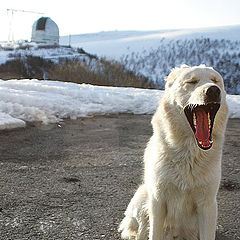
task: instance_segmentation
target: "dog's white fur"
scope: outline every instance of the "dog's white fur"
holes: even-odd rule
[[[120,225],[119,230],[123,239],[152,240],[182,239],[187,240],[214,240],[215,236],[217,215],[217,206],[216,197],[219,186],[221,175],[221,158],[228,111],[226,100],[226,94],[224,89],[223,80],[219,73],[212,68],[203,65],[192,67],[183,64],[180,68],[175,68],[166,79],[165,93],[159,104],[158,108],[152,119],[153,135],[150,140],[145,151],[144,160],[145,169],[144,174],[144,182],[139,188],[132,199],[125,213],[125,217]],[[221,91],[221,106],[215,118],[212,135],[214,143],[211,149],[205,151],[199,148],[192,130],[187,120],[183,109],[188,104],[205,104],[205,90],[211,86],[218,86]]]

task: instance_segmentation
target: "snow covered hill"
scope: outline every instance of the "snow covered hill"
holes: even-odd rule
[[[143,32],[137,31],[125,31],[103,32],[91,34],[77,35],[71,36],[71,44],[75,47],[81,47],[92,54],[111,59],[116,59],[122,63],[128,69],[136,73],[145,76],[153,82],[157,88],[164,89],[164,77],[169,74],[171,69],[182,64],[195,65],[203,64],[213,67],[223,75],[226,89],[229,94],[240,94],[240,25],[234,26],[230,26],[199,29],[167,30],[157,31],[147,31]],[[68,40],[67,36],[61,38],[60,42],[65,45]]]
[[[58,65],[59,59],[79,59],[79,61],[88,61],[90,57],[82,53],[79,48],[83,48],[87,53],[120,61],[124,67],[137,75],[149,79],[157,89],[164,89],[164,77],[169,74],[170,70],[174,67],[183,64],[194,65],[205,64],[213,67],[220,72],[224,79],[225,83],[225,87],[228,94],[240,94],[240,25],[233,26],[199,29],[167,30],[153,31],[116,31],[77,35],[71,36],[71,44],[73,48],[66,47],[69,43],[69,36],[62,36],[59,42],[63,45],[58,48],[44,48],[37,46],[8,50],[0,47],[0,64],[4,63],[8,60],[15,61],[13,60],[20,57],[24,60],[25,56],[36,56],[53,61]],[[47,74],[42,74],[46,80]],[[29,75],[24,78],[31,78]],[[92,64],[93,67],[98,65]]]
[[[71,46],[76,47],[81,47],[88,52],[100,56],[119,58],[124,55],[129,54],[132,52],[141,52],[145,50],[149,50],[154,49],[159,47],[159,41],[163,38],[170,40],[181,40],[188,39],[205,38],[216,39],[221,40],[222,39],[234,41],[240,41],[240,25],[233,25],[235,26],[213,27],[209,28],[187,29],[170,30],[148,31],[116,31],[93,33],[89,34],[73,35],[71,37]],[[60,44],[67,45],[69,44],[69,36],[62,36],[60,39]]]
[[[19,58],[29,56],[40,57],[46,60],[50,60],[54,62],[58,62],[60,58],[61,59],[67,58],[69,59],[82,58],[87,59],[86,54],[84,54],[77,48],[70,48],[66,46],[57,47],[41,44],[30,43],[18,44],[8,47],[7,43],[3,43],[2,46],[0,43],[0,64],[4,64],[8,61],[12,61]]]

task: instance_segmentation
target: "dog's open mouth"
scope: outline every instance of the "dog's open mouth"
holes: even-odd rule
[[[185,114],[190,125],[196,138],[198,145],[201,149],[206,150],[210,149],[213,143],[212,136],[212,132],[214,121],[216,114],[219,109],[220,105],[219,103],[209,103],[205,105],[187,105],[184,109]]]

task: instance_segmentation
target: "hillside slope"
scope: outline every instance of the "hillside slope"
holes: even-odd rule
[[[226,90],[230,94],[240,94],[240,24],[233,26],[198,29],[169,30],[155,31],[149,31],[141,32],[137,31],[103,32],[92,34],[77,35],[71,36],[71,44],[76,47],[82,47],[87,51],[96,55],[118,60],[131,71],[149,78],[155,85],[158,89],[163,89],[165,84],[164,77],[169,74],[171,69],[182,64],[194,65],[205,64],[213,67],[222,74],[225,81]],[[68,37],[66,36],[61,38],[61,43],[66,44]]]
[[[159,41],[163,38],[170,40],[178,40],[189,39],[204,38],[217,39],[219,40],[224,39],[234,41],[240,40],[240,25],[233,25],[235,26],[213,27],[209,28],[187,29],[170,30],[148,31],[115,31],[94,33],[77,35],[71,35],[71,46],[76,47],[82,47],[88,52],[102,56],[118,58],[123,55],[128,54],[132,52],[141,52],[144,50],[154,49],[159,47]],[[67,45],[69,44],[69,36],[62,36],[60,39],[60,44]]]

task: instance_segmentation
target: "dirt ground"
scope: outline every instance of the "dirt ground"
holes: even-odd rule
[[[71,239],[98,240],[96,239],[115,240],[120,239],[117,229],[128,203],[142,178],[142,157],[145,146],[152,132],[150,122],[151,116],[143,115],[118,115],[116,116],[97,117],[86,119],[81,119],[73,121],[67,120],[60,124],[49,125],[29,124],[26,128],[0,132],[0,239],[8,240]],[[228,124],[223,156],[223,174],[221,187],[218,195],[219,213],[217,240],[233,240],[240,239],[240,158],[240,119],[231,119]]]

